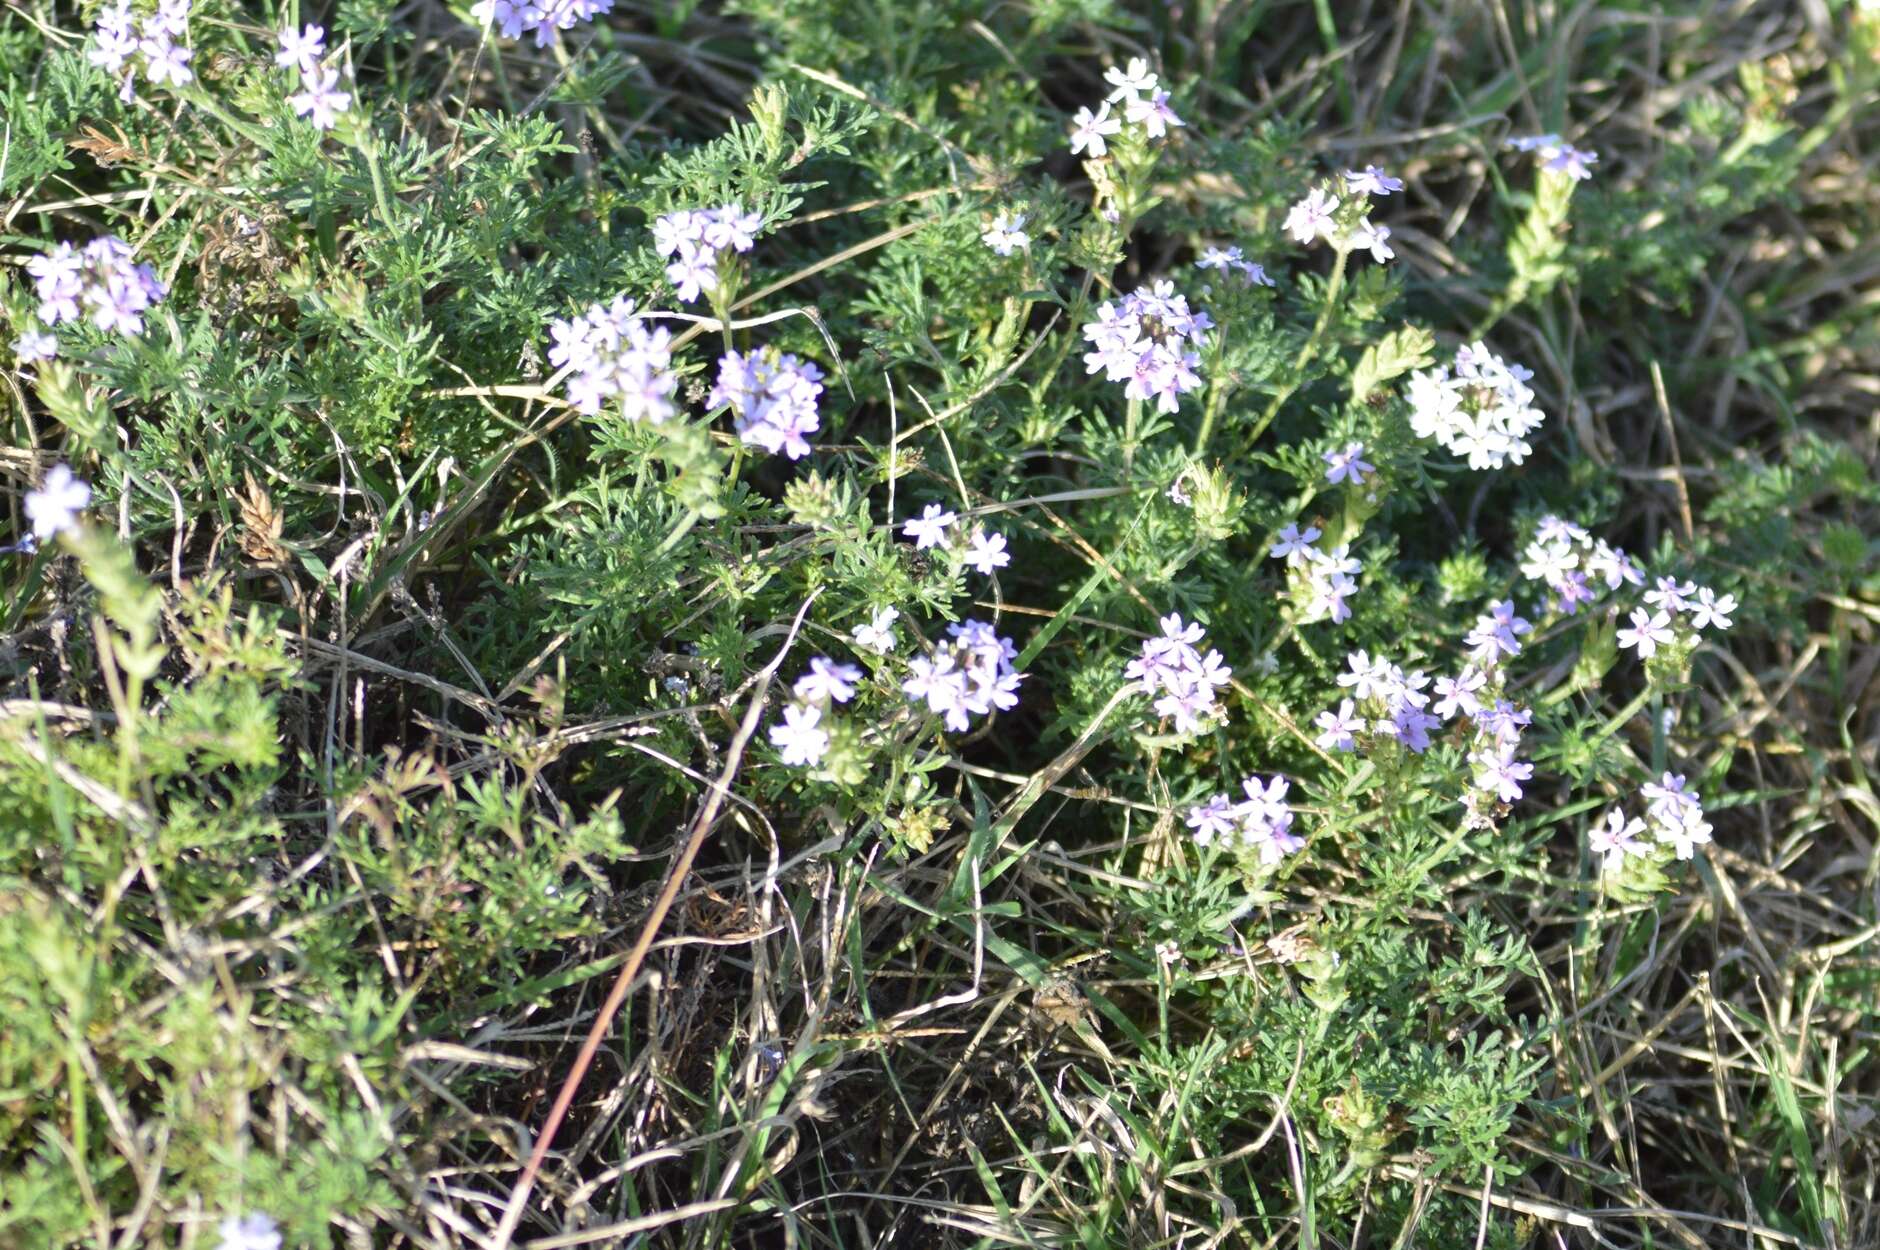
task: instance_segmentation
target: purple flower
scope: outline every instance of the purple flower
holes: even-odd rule
[[[1512,804],[1520,800],[1523,794],[1522,783],[1532,778],[1533,764],[1514,759],[1514,747],[1503,747],[1492,753],[1482,752],[1469,757],[1476,768],[1475,784],[1477,788],[1496,795],[1500,802]]]
[[[532,33],[537,47],[546,47],[555,40],[556,32],[572,29],[577,23],[586,22],[611,11],[613,0],[481,0],[471,8],[471,15],[486,27],[493,23],[499,26],[504,38],[519,38],[525,33]]]
[[[1202,631],[1199,625],[1184,622],[1179,614],[1172,613],[1161,619],[1161,635],[1145,641],[1137,657],[1125,666],[1125,678],[1155,700],[1153,709],[1161,716],[1172,719],[1177,733],[1193,733],[1221,711],[1215,692],[1232,678],[1218,651],[1210,650],[1204,656],[1194,645],[1202,640]]]
[[[1655,587],[1644,594],[1643,599],[1647,603],[1671,613],[1683,613],[1689,611],[1691,606],[1689,597],[1696,593],[1697,588],[1693,582],[1679,583],[1675,577],[1661,577],[1656,579]]]
[[[43,541],[76,528],[80,515],[89,504],[92,492],[88,484],[76,477],[68,466],[61,463],[51,468],[40,487],[25,494],[23,507],[35,540]]]
[[[985,621],[969,620],[948,627],[950,642],[936,648],[933,657],[916,657],[908,663],[911,675],[902,685],[903,693],[912,701],[925,703],[929,712],[942,716],[947,729],[958,732],[970,728],[971,718],[1015,707],[1018,687],[1023,678],[1011,666],[1017,652],[1010,639],[999,636]]]
[[[1335,485],[1347,481],[1356,486],[1363,486],[1367,475],[1375,472],[1375,467],[1361,458],[1364,451],[1363,443],[1351,442],[1342,449],[1323,453],[1321,458],[1328,466],[1326,477],[1328,482]]]
[[[11,346],[20,364],[27,364],[56,358],[58,345],[55,337],[50,333],[37,329],[28,329],[12,342]]]
[[[719,284],[716,253],[709,248],[686,245],[681,247],[677,256],[666,268],[666,275],[681,303],[694,303],[702,293],[716,291]]]
[[[820,762],[826,753],[830,742],[830,734],[819,726],[822,716],[821,708],[792,704],[783,709],[783,722],[769,727],[769,739],[779,750],[783,764],[812,766]]]
[[[703,213],[702,241],[708,247],[721,251],[728,248],[739,253],[749,252],[754,246],[755,232],[762,227],[762,215],[758,213],[745,213],[740,202],[733,202]]]
[[[854,665],[837,662],[825,657],[814,657],[810,663],[810,672],[799,678],[791,690],[795,698],[804,703],[819,703],[826,700],[844,704],[854,696],[856,684],[862,679],[862,671]]]
[[[323,27],[309,23],[297,34],[291,26],[280,31],[278,36],[279,48],[274,57],[277,66],[284,68],[298,68],[303,75],[314,72],[325,53],[325,33]]]
[[[1185,823],[1195,831],[1193,836],[1197,844],[1207,846],[1217,841],[1230,838],[1236,833],[1239,823],[1238,807],[1224,795],[1216,794],[1206,804],[1191,807],[1185,815]]]
[[[1277,541],[1268,554],[1273,558],[1284,558],[1289,566],[1303,565],[1308,562],[1313,551],[1312,545],[1322,534],[1318,527],[1310,526],[1302,533],[1296,524],[1288,524],[1280,533]]]
[[[1142,125],[1146,134],[1152,138],[1164,138],[1168,126],[1181,127],[1186,125],[1169,106],[1170,92],[1157,89],[1144,96],[1131,97],[1125,104],[1125,117],[1128,122]]]
[[[1381,264],[1395,258],[1395,252],[1387,242],[1393,231],[1386,225],[1366,220],[1354,227],[1347,237],[1346,246],[1351,251],[1369,251],[1374,261]]]
[[[1401,180],[1390,176],[1376,165],[1368,165],[1361,171],[1346,170],[1343,176],[1347,192],[1354,195],[1383,196],[1402,191],[1404,185]]]
[[[1434,713],[1446,719],[1451,718],[1458,712],[1474,717],[1481,711],[1481,705],[1475,694],[1486,685],[1486,674],[1474,668],[1465,668],[1456,678],[1438,677],[1435,682],[1436,701],[1432,709]]]
[[[937,503],[926,505],[920,517],[910,519],[903,524],[903,536],[913,539],[917,550],[923,550],[939,545],[944,539],[948,529],[957,519],[956,514]]]
[[[970,549],[964,560],[983,575],[990,576],[997,569],[1009,565],[1010,559],[1004,536],[994,533],[989,534],[981,529],[976,529],[970,538]]]
[[[818,405],[823,375],[814,364],[768,347],[747,353],[727,352],[720,360],[717,381],[707,401],[713,408],[727,404],[735,417],[740,438],[747,445],[760,447],[773,454],[781,452],[793,460],[807,456],[813,449],[805,436],[820,430]]]
[[[578,410],[591,415],[599,412],[612,400],[627,420],[660,424],[675,414],[677,377],[671,370],[671,333],[663,327],[649,329],[632,301],[621,295],[611,305],[593,304],[584,315],[552,323],[550,330],[552,344],[548,353],[551,364],[574,371],[567,384],[568,401]]]
[[[1159,412],[1176,413],[1180,396],[1201,387],[1199,347],[1204,346],[1213,323],[1204,311],[1191,310],[1185,297],[1176,293],[1171,282],[1159,281],[1148,287],[1139,287],[1119,301],[1107,301],[1098,309],[1098,319],[1083,325],[1082,334],[1094,347],[1084,358],[1087,373],[1104,372],[1108,381],[1125,383],[1125,396],[1133,400],[1156,399]]]
[[[1588,180],[1592,175],[1591,167],[1599,161],[1597,152],[1577,149],[1563,144],[1556,152],[1544,158],[1543,168],[1563,174],[1576,181]]]
[[[151,82],[160,86],[168,82],[180,87],[194,80],[194,75],[187,65],[193,54],[190,49],[174,42],[165,34],[154,38],[146,37],[138,45],[145,58],[145,74]]]

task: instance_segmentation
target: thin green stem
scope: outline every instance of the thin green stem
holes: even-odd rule
[[[1324,337],[1343,285],[1349,252],[1339,250],[1327,284],[1325,298],[1311,332],[1292,363],[1288,382],[1272,399],[1244,441],[1249,447],[1262,436],[1286,401],[1298,390],[1303,381],[1303,372],[1314,358]]]

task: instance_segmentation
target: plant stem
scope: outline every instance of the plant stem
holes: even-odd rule
[[[1281,406],[1297,391],[1303,380],[1303,372],[1317,353],[1343,285],[1349,252],[1340,250],[1328,281],[1324,301],[1309,337],[1302,346],[1291,367],[1289,381],[1272,399],[1245,440],[1249,446],[1258,440],[1272,422]]]

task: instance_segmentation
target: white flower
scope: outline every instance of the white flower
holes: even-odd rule
[[[57,340],[51,333],[37,329],[28,329],[12,342],[11,347],[22,365],[55,358],[57,354]]]
[[[274,57],[276,65],[283,68],[299,68],[303,74],[313,72],[325,52],[325,33],[322,26],[309,24],[298,34],[290,25],[278,33],[279,49]]]
[[[1631,626],[1617,631],[1616,639],[1619,646],[1636,649],[1641,659],[1648,658],[1655,654],[1658,647],[1672,642],[1673,636],[1670,626],[1671,619],[1668,613],[1662,610],[1649,615],[1642,609],[1634,609],[1630,615]]]
[[[1739,605],[1734,594],[1717,595],[1708,586],[1698,589],[1696,601],[1688,609],[1691,624],[1698,629],[1714,628],[1720,630],[1728,630],[1732,623],[1729,618]]]
[[[1321,536],[1320,528],[1311,525],[1302,533],[1296,524],[1288,524],[1280,533],[1277,541],[1268,554],[1273,558],[1284,558],[1290,567],[1306,564],[1313,553],[1312,543]]]
[[[1404,185],[1401,180],[1390,176],[1376,165],[1367,165],[1363,171],[1346,170],[1343,176],[1347,191],[1354,195],[1383,196],[1402,191]]]
[[[1147,63],[1142,57],[1131,57],[1123,70],[1113,66],[1106,70],[1104,79],[1114,87],[1107,97],[1105,102],[1119,102],[1140,94],[1154,93],[1158,85],[1157,75],[1150,71]]]
[[[983,575],[990,576],[997,569],[1010,565],[1010,555],[1006,548],[1006,539],[1000,534],[988,532],[982,529],[975,529],[970,540],[970,549],[964,560]]]
[[[1347,237],[1347,247],[1354,251],[1368,250],[1377,263],[1384,263],[1394,258],[1396,254],[1387,242],[1393,231],[1386,225],[1365,221],[1358,224]]]
[[[219,1242],[215,1250],[279,1250],[283,1240],[273,1219],[264,1213],[256,1212],[243,1216],[229,1215],[221,1221],[217,1230]]]
[[[1597,855],[1601,856],[1605,871],[1615,871],[1622,866],[1627,857],[1646,855],[1648,848],[1637,836],[1644,831],[1644,823],[1634,818],[1627,818],[1618,808],[1607,811],[1602,825],[1596,825],[1589,833],[1589,848]]]
[[[920,517],[905,522],[902,531],[903,535],[914,540],[917,550],[923,550],[940,544],[944,539],[947,530],[957,519],[956,514],[936,503],[927,505]]]
[[[880,655],[890,654],[898,644],[892,628],[893,623],[900,615],[897,609],[890,606],[875,611],[868,623],[855,629],[852,635],[856,644]]]
[[[1125,105],[1125,117],[1128,122],[1142,125],[1146,134],[1152,138],[1164,138],[1169,126],[1182,127],[1186,124],[1172,109],[1168,103],[1171,94],[1164,90],[1156,90],[1143,98],[1132,98]]]
[[[1028,248],[1031,237],[1022,229],[1028,217],[1021,213],[1001,213],[982,234],[982,240],[997,254],[1003,257],[1011,255],[1014,251]]]
[[[1306,196],[1292,206],[1284,222],[1284,229],[1300,244],[1309,245],[1322,236],[1328,235],[1333,224],[1333,215],[1339,207],[1339,200],[1316,187]]]
[[[1103,157],[1107,151],[1107,136],[1117,134],[1122,129],[1122,120],[1112,115],[1109,102],[1105,101],[1094,116],[1088,108],[1081,108],[1073,118],[1074,124],[1070,147],[1071,153],[1076,154],[1087,149],[1091,158]]]
[[[830,735],[818,726],[823,714],[819,708],[792,704],[784,708],[782,724],[772,725],[769,730],[770,742],[779,749],[782,762],[787,765],[814,765],[820,762],[829,747]]]
[[[49,471],[41,487],[26,494],[24,501],[24,512],[31,523],[34,539],[42,541],[77,527],[79,514],[89,505],[92,493],[89,485],[76,477],[66,464],[57,464]]]

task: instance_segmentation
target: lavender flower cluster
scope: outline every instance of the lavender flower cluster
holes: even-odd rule
[[[533,35],[537,47],[545,47],[554,41],[557,31],[564,31],[612,11],[613,0],[479,0],[471,9],[471,14],[486,28],[494,24],[505,38],[520,39],[525,32]]]
[[[1160,716],[1173,720],[1176,732],[1185,734],[1199,731],[1205,723],[1225,716],[1216,692],[1231,681],[1231,672],[1216,649],[1202,653],[1197,646],[1204,637],[1200,624],[1185,623],[1179,614],[1172,613],[1160,619],[1162,634],[1145,641],[1137,657],[1127,663],[1124,676],[1154,700],[1154,709]]]
[[[567,384],[568,401],[582,413],[597,414],[607,402],[617,400],[626,419],[659,424],[674,415],[677,378],[671,370],[671,333],[663,327],[648,328],[632,300],[621,294],[610,305],[593,304],[584,315],[552,323],[549,359],[556,367],[573,370]]]
[[[902,692],[917,705],[924,702],[929,712],[942,716],[947,729],[957,732],[968,729],[972,718],[1015,707],[1021,676],[1012,666],[1018,652],[1009,638],[998,635],[991,625],[973,618],[947,627],[950,642],[937,647],[931,656],[916,657],[909,662],[910,677],[902,683]]]
[[[734,416],[741,441],[774,454],[781,452],[794,461],[808,455],[812,448],[806,436],[820,430],[818,403],[823,375],[816,365],[770,347],[744,353],[729,351],[720,358],[716,383],[706,401],[713,407],[727,406]]]
[[[1648,829],[1661,845],[1669,845],[1676,860],[1691,860],[1697,846],[1711,844],[1713,826],[1706,820],[1700,797],[1689,789],[1684,774],[1663,773],[1659,782],[1644,784],[1641,790],[1647,801],[1645,819],[1627,817],[1621,808],[1613,808],[1589,832],[1589,848],[1600,857],[1603,872],[1610,873],[1621,871],[1628,859],[1649,856],[1651,847],[1638,837]]]
[[[1282,228],[1299,244],[1308,246],[1321,239],[1331,242],[1342,252],[1369,251],[1376,262],[1385,263],[1396,255],[1388,242],[1393,232],[1388,226],[1370,221],[1368,200],[1401,191],[1404,184],[1373,164],[1360,171],[1347,169],[1343,176],[1344,190],[1363,207],[1346,211],[1346,221],[1354,211],[1364,214],[1340,234],[1339,213],[1344,201],[1323,187],[1315,188],[1291,207]]]
[[[1207,332],[1214,324],[1205,311],[1191,310],[1185,296],[1176,293],[1171,282],[1158,280],[1150,287],[1140,287],[1117,301],[1107,301],[1100,306],[1098,319],[1082,326],[1083,335],[1094,347],[1084,358],[1087,373],[1104,372],[1108,381],[1126,383],[1125,395],[1132,400],[1156,399],[1158,412],[1175,413],[1179,396],[1202,386],[1197,348],[1207,345]]]
[[[1247,260],[1242,249],[1236,245],[1224,248],[1209,245],[1195,262],[1195,268],[1240,273],[1245,286],[1259,285],[1273,288],[1276,284],[1267,274],[1263,265]]]
[[[822,721],[833,704],[847,703],[852,699],[863,676],[860,668],[823,657],[811,659],[810,670],[795,682],[792,689],[792,702],[784,708],[781,723],[771,725],[767,733],[771,743],[778,748],[782,762],[787,765],[815,766],[823,760],[831,743],[831,734]]]
[[[119,99],[126,104],[135,99],[135,58],[141,57],[145,77],[156,86],[170,84],[180,87],[195,80],[189,65],[193,51],[179,41],[188,34],[189,0],[161,0],[154,11],[138,20],[128,0],[120,0],[114,5],[101,10],[94,24],[95,42],[86,54],[89,61],[113,76],[121,76]]]
[[[167,290],[149,265],[135,262],[131,246],[114,236],[100,236],[80,250],[65,242],[27,262],[26,269],[33,279],[39,318],[50,326],[87,317],[101,332],[140,335],[144,327],[143,314],[164,297]],[[45,335],[35,334],[30,345],[34,358],[49,358],[54,352]]]
[[[1413,374],[1407,389],[1412,430],[1420,438],[1437,440],[1455,455],[1465,457],[1471,469],[1499,469],[1509,462],[1520,465],[1533,449],[1526,439],[1544,422],[1544,415],[1534,406],[1535,394],[1526,384],[1533,371],[1507,362],[1478,343],[1459,348],[1452,367],[1438,367]]]
[[[762,214],[745,213],[740,203],[734,202],[712,210],[680,210],[657,218],[654,225],[655,245],[660,255],[671,258],[666,273],[682,303],[696,302],[701,293],[716,291],[720,282],[719,261],[725,251],[748,252],[754,246],[755,232],[762,227]]]
[[[1237,802],[1222,794],[1214,795],[1207,803],[1189,808],[1184,820],[1194,830],[1193,841],[1202,846],[1220,844],[1236,850],[1255,849],[1262,863],[1270,866],[1303,847],[1305,839],[1293,833],[1294,812],[1285,800],[1291,782],[1283,776],[1276,775],[1263,784],[1258,777],[1248,777],[1241,782],[1245,800]]]
[[[1335,623],[1341,623],[1351,616],[1348,599],[1358,590],[1357,576],[1362,570],[1362,563],[1350,554],[1348,544],[1341,544],[1328,550],[1322,550],[1313,544],[1323,535],[1318,527],[1309,525],[1303,532],[1294,524],[1289,524],[1280,533],[1270,552],[1271,557],[1285,560],[1290,576],[1295,579],[1298,596],[1303,602],[1301,621],[1307,623],[1328,618]],[[1356,480],[1362,485],[1361,474]]]
[[[290,27],[281,30],[275,61],[278,67],[294,69],[299,73],[303,90],[287,98],[297,116],[306,117],[319,130],[333,130],[339,115],[350,109],[351,95],[338,89],[340,75],[338,68],[324,62],[326,52],[324,27],[309,24],[297,33]]]

